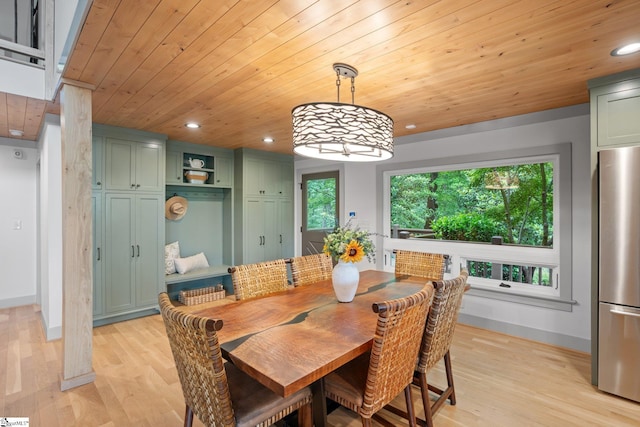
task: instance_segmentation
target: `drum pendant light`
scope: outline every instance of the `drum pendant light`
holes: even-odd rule
[[[336,74],[337,102],[320,102],[303,104],[296,107],[292,110],[293,131],[293,153],[308,157],[337,161],[365,162],[386,160],[393,156],[393,120],[387,115],[379,111],[354,104],[355,88],[355,77],[359,74],[355,68],[347,64],[337,63],[333,65]],[[340,103],[340,78],[350,78],[351,82],[352,104]]]

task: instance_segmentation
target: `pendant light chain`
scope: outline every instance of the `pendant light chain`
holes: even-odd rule
[[[338,68],[336,71],[336,78],[337,96],[337,101],[339,104],[340,100],[340,83],[341,85],[340,79],[341,81],[340,72]]]
[[[351,77],[351,88],[352,100],[352,104],[356,105],[355,104],[355,77]]]

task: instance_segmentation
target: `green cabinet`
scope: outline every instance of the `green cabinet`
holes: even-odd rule
[[[93,310],[94,316],[103,314],[103,293],[104,289],[103,284],[103,276],[102,261],[103,257],[102,250],[102,238],[103,234],[102,225],[102,193],[92,193],[93,227]]]
[[[245,203],[245,215],[243,219],[246,224],[245,230],[246,232],[245,240],[247,244],[243,259],[243,263],[253,263],[280,258],[279,227],[274,226],[278,220],[278,205],[276,199],[270,199],[248,198]]]
[[[105,190],[161,191],[164,186],[164,154],[162,146],[154,142],[145,142],[111,138],[105,138]]]
[[[286,160],[277,160],[266,158],[260,158],[248,157],[245,161],[245,169],[246,173],[245,180],[246,188],[245,195],[251,196],[290,197],[292,197],[293,179],[293,165],[292,161]]]
[[[163,269],[163,247],[164,225],[162,214],[164,201],[162,196],[153,194],[107,193],[105,197],[105,245],[104,262],[105,314],[112,314],[152,307],[157,304],[157,295],[162,289],[161,284],[164,284]]]
[[[166,136],[137,130],[94,124],[92,141],[93,159],[92,183],[93,229],[93,317],[95,326],[149,314],[156,313],[158,293],[164,289],[164,236],[165,148]]]
[[[601,147],[606,148],[614,146],[633,145],[640,144],[640,90],[640,68],[611,76],[594,79],[589,81],[591,104],[591,128],[592,139],[596,148]]]
[[[92,190],[100,190],[103,188],[104,172],[104,152],[103,154],[104,146],[104,138],[101,136],[92,136]]]
[[[270,153],[247,149],[238,149],[234,157],[235,206],[234,259],[236,264],[253,263],[282,258],[292,257],[294,253],[293,169],[293,156]]]
[[[183,183],[182,162],[182,153],[175,151],[170,151],[168,150],[166,154],[166,164],[165,175],[166,185],[174,185]]]
[[[224,188],[232,187],[233,183],[233,158],[229,157],[215,156],[215,180],[214,185],[220,187],[226,187]]]
[[[166,185],[178,185],[186,187],[200,187],[229,188],[233,187],[233,152],[230,150],[193,144],[179,141],[168,141],[165,169]],[[200,173],[207,173],[204,182],[193,182],[187,174],[192,171]]]

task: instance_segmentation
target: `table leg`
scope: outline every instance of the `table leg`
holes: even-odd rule
[[[324,395],[324,385],[322,379],[318,379],[320,380],[315,381],[311,386],[313,397],[312,405],[313,407],[313,422],[315,427],[325,427],[327,424],[327,410],[326,399]]]

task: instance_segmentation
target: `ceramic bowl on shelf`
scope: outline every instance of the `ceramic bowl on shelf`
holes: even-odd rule
[[[208,173],[203,171],[199,171],[189,170],[185,172],[185,176],[189,182],[189,183],[198,184],[204,184],[205,182],[208,178]]]

